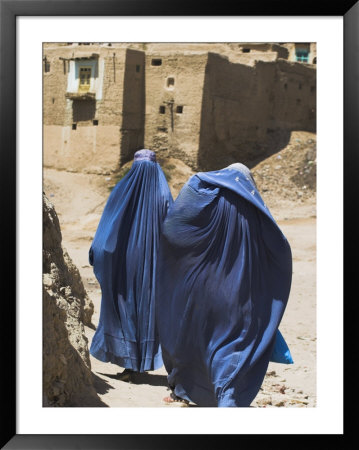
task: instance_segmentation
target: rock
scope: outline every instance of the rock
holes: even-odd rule
[[[76,297],[81,299],[81,319],[84,325],[92,326],[91,322],[91,318],[93,314],[94,310],[94,306],[87,294],[84,287],[79,271],[72,261],[66,250],[64,248],[64,258],[66,263],[69,270],[69,274],[71,281],[72,291],[72,295]]]
[[[88,349],[88,341],[85,335],[84,323],[91,323],[91,318],[93,311],[93,304],[88,298],[78,271],[66,251],[61,247],[62,238],[58,218],[53,206],[43,194],[43,406],[69,406],[84,405],[84,397],[86,401],[86,406],[104,406],[94,389]]]

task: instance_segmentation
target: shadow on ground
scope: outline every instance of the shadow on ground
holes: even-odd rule
[[[100,377],[92,373],[94,384],[95,389],[98,394],[103,395],[107,393],[110,389],[114,389],[112,386]],[[99,375],[110,376],[106,374],[105,374],[101,374]]]
[[[144,373],[136,373],[131,375],[130,380],[122,380],[125,382],[130,382],[137,385],[145,384],[153,386],[168,386],[167,380],[167,376],[163,375]],[[121,380],[120,375],[122,374],[118,374],[98,373],[101,375],[114,379]]]

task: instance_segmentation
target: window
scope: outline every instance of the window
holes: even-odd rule
[[[296,61],[301,62],[308,63],[309,57],[309,51],[306,49],[302,49],[298,48],[300,49],[296,49]]]
[[[98,126],[98,120],[96,119],[93,120],[93,125],[96,126]]]
[[[92,71],[92,68],[88,66],[80,66],[79,69],[79,91],[81,92],[85,92],[89,91],[90,87]]]
[[[248,48],[242,48],[242,52],[245,53],[249,53],[251,50]]]
[[[162,64],[162,59],[152,59],[151,61],[151,65],[154,66],[161,66]]]
[[[175,83],[175,79],[173,77],[169,77],[168,79],[167,77],[167,88],[173,88]]]
[[[50,71],[50,63],[45,56],[44,61],[44,69],[45,73],[51,72]]]
[[[136,73],[139,73],[140,71],[140,65],[136,65]]]
[[[77,126],[76,122],[75,124],[74,122],[72,125],[72,130],[76,130]]]
[[[159,113],[161,114],[165,114],[165,106],[162,106],[162,104],[159,108]]]
[[[179,106],[181,105],[177,106],[176,111],[176,113],[181,114],[183,113],[183,106]]]

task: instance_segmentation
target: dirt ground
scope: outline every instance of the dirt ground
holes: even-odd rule
[[[271,174],[273,164],[283,163],[286,156],[285,151],[279,159],[277,154],[252,169],[260,192],[275,219],[291,245],[293,257],[293,276],[290,297],[280,328],[290,348],[294,362],[293,366],[270,363],[262,388],[252,404],[253,407],[312,407],[316,405],[316,214],[315,193],[308,194],[303,187],[296,188],[296,179],[292,174],[281,172],[288,179],[286,194],[279,197],[276,189],[280,188],[279,182],[271,193],[269,186],[274,185],[267,180],[267,187],[260,191],[266,182],[266,171]],[[86,289],[95,306],[92,323],[96,326],[99,318],[101,295],[100,287],[88,262],[88,252],[104,206],[110,192],[109,188],[114,184],[114,176],[66,172],[44,167],[43,189],[48,198],[54,205],[60,221],[64,246],[79,269]],[[168,394],[165,368],[137,376],[129,383],[112,378],[123,369],[110,363],[103,363],[91,357],[92,370],[95,380],[95,386],[101,400],[110,407],[176,407],[165,405],[161,399]],[[175,199],[183,183],[193,172],[180,161],[166,161],[170,188]],[[305,169],[305,162],[312,161],[307,157],[309,144],[303,147],[302,153],[304,157],[293,166],[294,176]],[[90,344],[94,333],[93,329],[86,327],[86,333]],[[309,137],[307,136],[294,136],[299,142]],[[310,169],[305,186],[309,186]],[[294,141],[294,146],[303,144]]]

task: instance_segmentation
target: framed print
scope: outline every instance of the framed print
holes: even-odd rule
[[[303,440],[328,434],[339,439],[344,435],[343,412],[343,286],[350,282],[343,270],[343,255],[355,247],[344,242],[343,214],[346,206],[345,231],[354,233],[356,221],[349,212],[356,167],[358,100],[358,4],[354,1],[338,5],[269,3],[206,5],[157,1],[113,1],[63,2],[1,0],[1,162],[4,199],[3,284],[5,288],[3,339],[5,349],[4,398],[5,420],[2,435],[2,448],[197,448],[207,440],[241,443],[293,435]],[[141,373],[121,379],[123,360],[104,359],[100,351],[90,347],[98,327],[103,296],[88,254],[108,198],[131,169],[135,152],[146,148],[155,151],[174,201],[187,181],[195,174],[209,173],[243,161],[249,167],[261,195],[292,246],[293,266],[291,296],[280,327],[294,359],[293,367],[270,362],[264,381],[250,408],[212,408],[210,403],[186,408],[162,402],[169,393],[167,369],[151,364]],[[69,368],[75,359],[81,369]],[[61,266],[67,274],[58,274]]]

